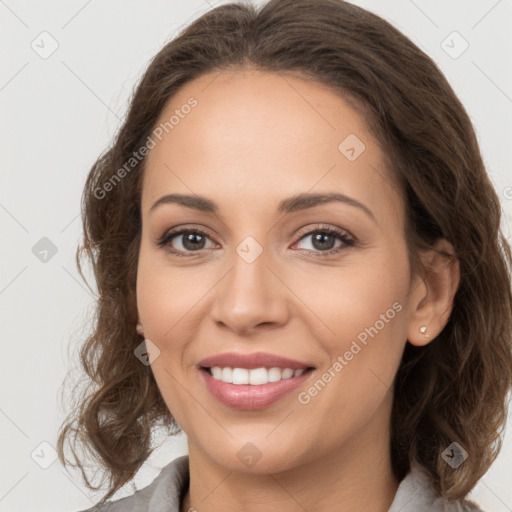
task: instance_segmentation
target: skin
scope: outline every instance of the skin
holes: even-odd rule
[[[436,337],[447,322],[459,278],[458,264],[452,265],[432,251],[422,255],[429,272],[411,279],[404,235],[405,201],[385,163],[384,153],[359,114],[341,96],[323,85],[287,75],[247,69],[208,73],[184,85],[168,103],[158,122],[166,120],[193,95],[199,104],[159,141],[147,158],[141,198],[142,229],[137,282],[139,333],[152,341],[161,352],[150,366],[168,407],[189,438],[190,486],[182,504],[183,512],[193,507],[200,512],[235,510],[259,511],[338,510],[386,512],[400,483],[392,473],[389,448],[392,385],[406,342],[422,346]],[[249,412],[228,407],[214,399],[199,377],[197,363],[207,356],[225,352],[267,352],[306,362],[316,369],[302,387],[264,409]],[[307,405],[299,402],[298,393],[309,389],[349,348],[359,333],[371,326],[397,302],[403,307]],[[302,192],[340,192],[370,208],[374,219],[359,208],[339,202],[323,203],[312,208],[283,215],[276,211],[279,201]],[[201,250],[194,252],[179,235],[167,244],[192,256],[179,257],[156,245],[158,238],[176,226],[202,229],[208,235]],[[149,211],[157,199],[168,193],[202,195],[216,202],[218,214],[197,211],[177,204],[166,204]],[[339,227],[357,241],[350,247],[335,237],[327,249],[314,243],[313,235],[323,226]],[[365,143],[365,150],[352,162],[337,147],[351,133]],[[263,251],[251,264],[235,251],[248,235],[255,239]],[[249,468],[236,455],[250,441],[261,454],[260,460]],[[322,257],[331,247],[342,252]],[[450,250],[450,245],[443,240],[438,247]],[[427,325],[428,338],[418,330]]]

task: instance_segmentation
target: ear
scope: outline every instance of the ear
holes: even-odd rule
[[[127,294],[126,301],[128,312],[129,321],[132,326],[133,324],[132,322],[136,321],[136,332],[145,339],[143,328],[141,323],[137,305],[136,293],[135,289],[129,289]]]
[[[144,338],[144,332],[142,324],[138,321],[136,325],[136,332],[141,336]]]
[[[411,313],[408,334],[408,341],[414,346],[424,346],[438,336],[448,321],[453,307],[453,300],[460,281],[460,272],[459,263],[455,256],[455,252],[452,245],[446,239],[440,239],[434,244],[432,249],[425,251],[421,257],[425,270],[424,274],[415,278],[411,294],[410,309]],[[440,254],[436,251],[443,251],[449,253],[452,257]]]

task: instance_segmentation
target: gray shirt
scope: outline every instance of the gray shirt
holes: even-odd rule
[[[189,460],[187,455],[177,458],[163,468],[160,473],[151,484],[144,488],[136,491],[133,495],[114,501],[95,506],[80,512],[180,512],[181,501],[188,488],[189,482]],[[388,512],[483,512],[480,508],[471,502],[466,500],[449,503],[442,500],[438,497],[425,474],[417,469],[412,469],[400,483],[393,502]]]

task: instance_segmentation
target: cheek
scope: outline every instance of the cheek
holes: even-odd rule
[[[158,340],[162,343],[172,339],[173,343],[180,339],[179,332],[187,332],[186,326],[188,317],[193,313],[194,309],[204,296],[209,287],[207,281],[194,277],[196,273],[189,268],[173,268],[165,263],[165,258],[155,254],[149,249],[141,247],[137,278],[137,307],[146,337]]]
[[[300,292],[307,300],[307,305],[318,314],[321,320],[316,319],[308,325],[327,359],[319,374],[317,380],[299,396],[299,402],[307,406],[313,415],[329,417],[336,416],[342,425],[344,415],[349,414],[354,418],[354,425],[360,424],[372,414],[390,390],[399,365],[405,344],[408,323],[407,310],[407,297],[409,282],[409,267],[405,250],[392,253],[388,251],[374,252],[358,262],[345,268],[339,268],[327,275],[325,269],[316,276],[309,276],[307,283]],[[334,404],[337,408],[334,413],[331,409]]]
[[[340,278],[339,286],[330,279],[331,292],[320,294],[322,281],[315,281],[315,286],[309,289],[314,293],[308,296],[316,303],[312,308],[320,306],[322,322],[315,322],[319,327],[313,335],[328,358],[309,387],[303,389],[297,398],[302,411],[312,418],[323,418],[311,427],[315,429],[315,437],[328,444],[334,436],[349,436],[367,422],[385,402],[389,406],[390,395],[405,343],[407,327],[406,302],[408,268],[405,264],[399,272],[384,271],[382,266],[373,265],[359,271],[353,268]],[[332,431],[333,422],[338,426],[335,435]]]
[[[403,300],[406,287],[401,275],[386,273],[375,267],[373,271],[369,269],[358,272],[353,270],[344,282],[345,290],[340,299],[340,314],[337,318],[337,325],[339,329],[343,329],[344,340],[349,339],[358,339],[363,344],[372,335],[384,341],[389,341],[398,322],[399,314],[404,308]]]
[[[353,340],[358,339],[364,344],[365,340],[373,338],[391,342],[406,326],[406,315],[401,313],[406,307],[407,292],[409,284],[409,267],[404,251],[397,250],[389,251],[383,250],[365,254],[356,254],[341,267],[320,267],[300,273],[290,273],[288,282],[298,297],[302,298],[306,307],[302,308],[304,312],[309,308],[311,321],[308,326],[316,333],[315,339],[322,340],[324,347],[331,356],[348,350]]]
[[[158,386],[169,410],[180,426],[184,428],[188,427],[187,415],[181,414],[189,408],[188,395],[183,389],[182,361],[187,339],[191,334],[191,327],[187,322],[190,311],[204,293],[204,291],[196,288],[190,281],[190,276],[186,270],[171,269],[160,256],[156,256],[152,250],[141,245],[137,277],[137,306],[140,320],[144,327],[144,335],[158,347],[159,353],[152,363],[151,368]]]

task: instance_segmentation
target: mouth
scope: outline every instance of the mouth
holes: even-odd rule
[[[298,377],[305,373],[315,369],[312,367],[308,367],[297,369],[276,367],[264,368],[266,367],[252,368],[253,369],[237,367],[233,368],[227,367],[213,366],[215,367],[201,367],[201,369],[210,375],[213,379],[218,380],[224,383],[236,385],[246,385],[257,386]]]
[[[231,408],[250,410],[261,409],[270,405],[290,394],[294,390],[303,384],[313,373],[316,367],[295,360],[263,353],[247,354],[230,353],[211,357],[203,360],[198,365],[202,379],[208,390],[218,401]]]

